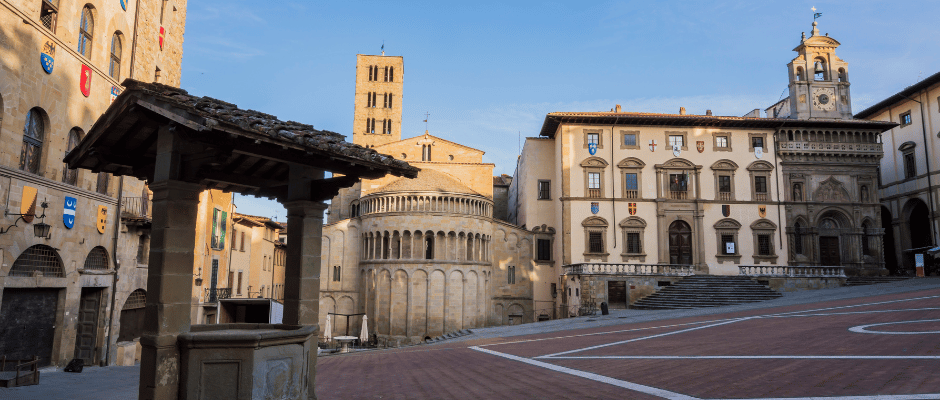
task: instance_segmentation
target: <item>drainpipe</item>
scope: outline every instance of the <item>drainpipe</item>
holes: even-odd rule
[[[616,142],[614,138],[615,134],[614,130],[617,122],[619,121],[619,115],[612,126],[611,133],[611,148],[610,152],[611,156],[611,160],[610,164],[612,168],[611,173],[611,189],[612,195],[611,199],[612,207],[612,214],[613,218],[611,222],[614,240],[613,241],[613,248],[616,249],[617,240],[616,229],[617,220],[616,215],[616,196],[614,192],[616,175],[614,170],[616,166],[612,163],[615,161],[614,156],[614,147]]]
[[[779,226],[778,230],[778,238],[779,240],[778,249],[783,250],[782,244],[783,240],[782,232],[785,227],[781,215],[781,203],[783,200],[783,194],[785,193],[781,188],[779,180],[781,172],[779,168],[779,157],[778,150],[779,152],[777,136],[784,124],[781,124],[775,131],[773,134],[774,147],[775,175],[775,181],[777,188],[777,194],[778,198],[776,202],[777,207],[778,221]],[[789,253],[787,258],[789,259]]]
[[[118,238],[120,231],[121,218],[123,201],[123,192],[124,176],[119,176],[118,201],[117,205],[112,246],[112,257],[115,268],[111,288],[111,300],[109,322],[109,326],[107,338],[107,350],[105,354],[105,366],[109,366],[112,347],[115,307],[116,305],[116,288],[118,279],[118,275],[120,267],[119,260],[117,255],[118,251]]]

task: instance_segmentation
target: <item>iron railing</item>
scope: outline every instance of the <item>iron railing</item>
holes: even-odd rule
[[[205,288],[204,303],[215,303],[219,301],[217,300],[231,298],[232,288]]]
[[[122,201],[122,217],[143,218],[152,219],[152,209],[150,199],[143,197],[124,197]]]

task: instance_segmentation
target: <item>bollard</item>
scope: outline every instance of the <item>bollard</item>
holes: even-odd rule
[[[602,301],[601,306],[602,315],[609,315],[609,311],[607,302],[603,302]]]

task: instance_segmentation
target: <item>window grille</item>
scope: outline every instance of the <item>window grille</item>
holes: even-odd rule
[[[145,308],[146,304],[146,292],[142,289],[137,289],[130,294],[125,302],[122,310],[126,310],[137,309]]]
[[[551,260],[551,239],[537,239],[537,260],[544,261]]]
[[[97,246],[91,250],[85,260],[83,268],[87,270],[105,270],[109,268],[109,264],[107,251],[102,246]]]
[[[57,16],[58,8],[58,0],[43,0],[42,2],[40,16],[41,23],[48,29],[54,33],[56,29]]]
[[[763,176],[755,176],[755,192],[758,193],[767,193],[767,178]]]
[[[91,59],[92,41],[94,26],[94,22],[92,12],[90,8],[86,6],[83,8],[80,22],[78,44],[78,52],[83,55],[87,59]]]
[[[732,255],[737,253],[737,249],[735,245],[735,252],[729,252],[727,244],[730,243],[734,244],[734,235],[728,234],[722,234],[721,237],[722,246],[721,247],[721,251],[723,255]]]
[[[717,178],[719,178],[719,192],[724,193],[730,193],[731,191],[731,177],[727,175],[721,175]]]
[[[917,173],[916,170],[916,164],[915,157],[913,152],[908,152],[903,154],[904,161],[905,179],[907,179],[915,177]]]
[[[543,199],[550,199],[550,181],[543,180],[538,182],[538,199],[542,200]]]
[[[604,253],[603,237],[602,232],[589,232],[589,253]]]
[[[46,245],[35,245],[25,250],[15,261],[10,271],[9,276],[29,277],[34,275],[34,273],[39,272],[45,277],[64,277],[64,272],[62,260],[57,253],[54,248]]]
[[[515,272],[516,267],[514,266],[508,266],[507,268],[507,272],[508,284],[515,284],[516,282],[516,276]]]
[[[34,108],[27,112],[26,123],[24,130],[23,143],[20,160],[20,169],[32,173],[39,173],[40,159],[42,152],[42,145],[44,137],[44,124],[41,112],[38,108]]]
[[[758,235],[758,254],[764,256],[773,255],[772,251],[770,235],[764,234],[760,234],[762,235]]]
[[[635,254],[642,253],[641,241],[640,240],[640,233],[636,232],[627,232],[627,253]]]

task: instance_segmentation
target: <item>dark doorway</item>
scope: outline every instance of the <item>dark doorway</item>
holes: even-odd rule
[[[626,289],[626,281],[608,281],[607,284],[608,293],[607,294],[609,308],[626,308],[627,304]]]
[[[55,337],[56,313],[58,298],[58,289],[14,289],[6,288],[3,292],[0,310],[0,355],[5,355],[9,359],[23,360],[38,356],[40,360],[39,366],[47,366],[51,364],[52,351]]]
[[[685,221],[677,220],[672,223],[669,228],[669,240],[670,264],[692,264],[692,251],[691,228]]]
[[[83,288],[81,293],[75,347],[74,358],[78,358],[83,359],[85,365],[95,365],[98,323],[98,312],[102,290],[94,288]]]
[[[910,228],[911,248],[916,249],[931,246],[932,240],[930,229],[930,222],[928,208],[924,202],[919,200],[914,200],[916,203],[912,209],[910,215],[908,222]]]
[[[820,262],[822,266],[837,266],[841,265],[839,242],[839,237],[831,236],[819,236]]]
[[[892,217],[890,212],[886,207],[882,206],[881,209],[881,225],[884,230],[883,243],[883,250],[885,266],[891,275],[900,275],[900,271],[897,262],[897,255],[895,245],[894,231],[892,223]]]

